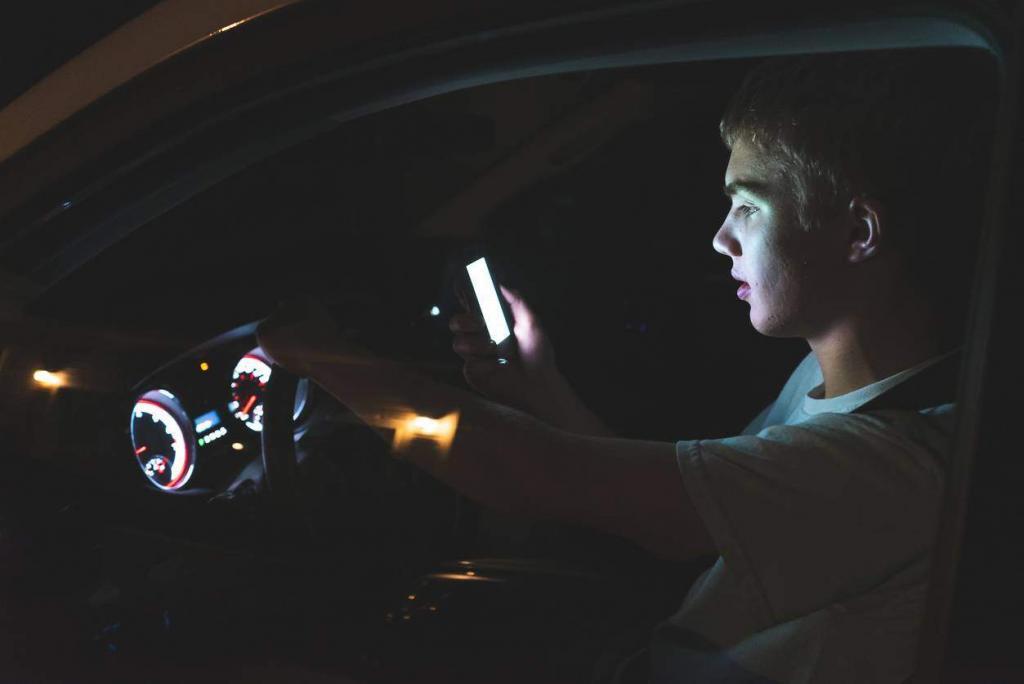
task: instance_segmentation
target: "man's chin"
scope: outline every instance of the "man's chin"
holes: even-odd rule
[[[784,322],[774,318],[757,316],[752,308],[750,315],[750,321],[753,328],[760,334],[769,337],[785,338],[798,337],[799,334],[787,327]]]

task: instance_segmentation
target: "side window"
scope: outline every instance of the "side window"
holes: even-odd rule
[[[764,338],[751,329],[744,303],[737,301],[728,259],[712,250],[712,239],[728,208],[720,190],[729,152],[719,137],[719,121],[732,93],[756,59],[576,73],[510,81],[447,94],[358,119],[245,170],[150,223],[73,276],[37,306],[40,312],[147,329],[178,320],[211,333],[267,315],[281,298],[308,293],[328,303],[342,321],[377,350],[419,363],[453,382],[461,382],[446,320],[460,308],[452,289],[452,272],[466,247],[483,246],[491,253],[500,281],[520,291],[534,307],[556,345],[559,365],[598,414],[623,435],[666,440],[737,433],[773,396],[807,347],[799,340]],[[973,229],[966,222],[957,241],[927,237],[911,247],[947,265],[951,292],[964,298],[971,258],[938,254],[936,248],[970,244]],[[962,60],[965,72],[990,77],[990,64],[975,55],[936,54],[936,69]],[[985,150],[985,134],[951,135],[940,144],[966,143]],[[917,212],[935,214],[942,197],[916,197]],[[949,299],[951,327],[962,329],[962,303]]]

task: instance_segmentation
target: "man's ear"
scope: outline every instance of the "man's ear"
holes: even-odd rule
[[[860,263],[878,254],[881,247],[884,229],[887,228],[883,206],[876,200],[863,196],[855,196],[850,202],[848,209],[848,217],[851,225],[848,243],[848,259],[850,263]]]

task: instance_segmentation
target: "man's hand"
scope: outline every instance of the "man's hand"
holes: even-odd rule
[[[498,351],[489,339],[484,322],[471,311],[464,292],[458,292],[465,311],[452,317],[450,327],[454,335],[453,348],[464,360],[463,374],[469,385],[479,393],[492,400],[528,413],[548,424],[574,433],[598,436],[613,436],[612,432],[583,403],[557,368],[553,346],[535,314],[518,292],[501,286],[502,294],[511,307],[514,320],[513,330],[517,344],[517,353],[511,358],[500,361]]]
[[[466,311],[453,316],[450,321],[450,328],[454,335],[453,348],[464,360],[463,373],[468,384],[485,397],[536,415],[541,412],[542,399],[547,387],[557,373],[552,346],[534,313],[517,292],[500,286],[502,294],[511,307],[514,319],[513,331],[517,342],[517,353],[511,358],[500,360],[497,348],[490,340],[483,319],[471,312],[463,292],[458,293]]]

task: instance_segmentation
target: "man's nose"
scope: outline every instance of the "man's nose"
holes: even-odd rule
[[[716,233],[713,239],[713,248],[719,253],[726,256],[737,257],[742,254],[742,250],[738,241],[730,228],[728,220],[722,224]]]

